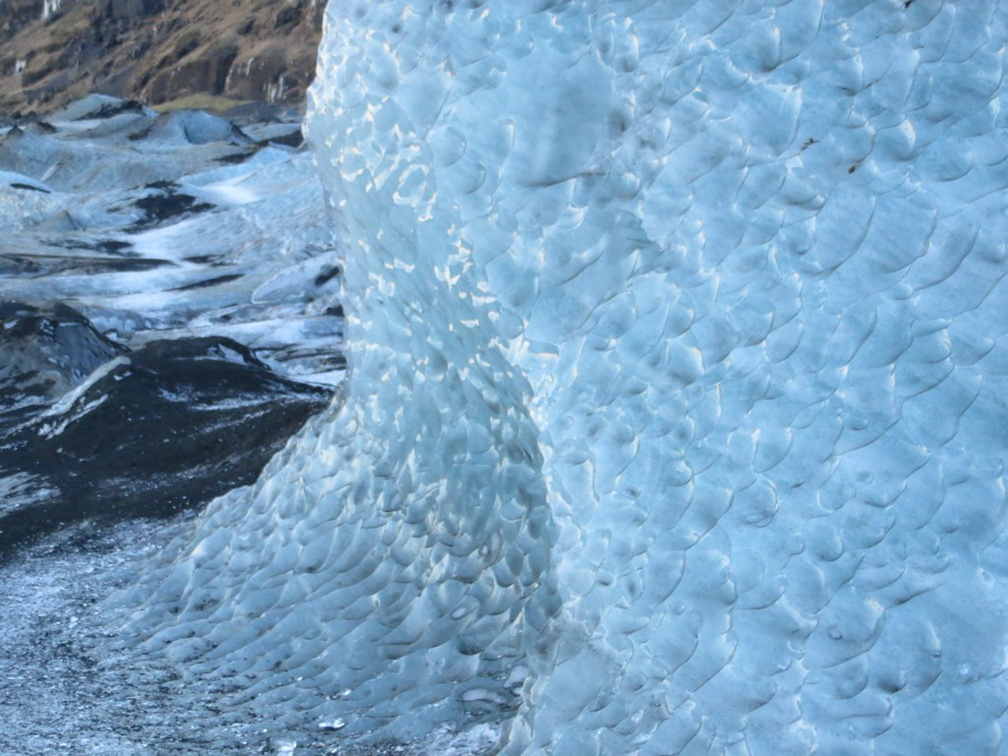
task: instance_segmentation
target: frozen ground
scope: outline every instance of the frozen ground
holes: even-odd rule
[[[0,754],[19,754],[273,753],[274,746],[253,721],[229,723],[221,736],[201,733],[189,709],[212,709],[212,698],[184,699],[170,670],[142,677],[97,672],[94,652],[81,644],[76,622],[155,553],[171,529],[216,495],[253,481],[265,462],[310,415],[327,406],[343,374],[342,321],[337,294],[340,279],[318,182],[295,121],[246,124],[247,132],[200,112],[159,116],[110,98],[92,97],[44,121],[0,133],[0,604],[5,608],[0,623]]]
[[[659,0],[547,3],[505,0],[437,3],[332,3],[307,127],[340,235],[350,371],[340,401],[310,421],[251,485],[217,498],[115,593],[81,617],[76,638],[107,678],[133,680],[117,697],[177,674],[167,716],[226,746],[228,726],[257,722],[263,747],[310,754],[336,752],[615,754],[999,753],[1004,751],[1008,556],[1004,534],[1008,301],[1008,147],[1003,69],[1008,13],[997,2],[720,2]],[[204,183],[174,178],[194,203],[245,203],[250,188],[223,168]],[[146,258],[174,262],[135,277],[146,282],[189,270],[156,228],[139,248]],[[286,301],[309,289],[308,256],[265,288]],[[189,300],[158,297],[166,324]],[[35,195],[19,218],[43,211],[47,196]]]

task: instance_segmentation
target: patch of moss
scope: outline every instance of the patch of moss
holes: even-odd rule
[[[205,94],[195,94],[150,106],[159,112],[170,112],[180,110],[201,110],[213,112],[220,114],[236,106],[252,103],[252,100],[242,100],[221,96]]]

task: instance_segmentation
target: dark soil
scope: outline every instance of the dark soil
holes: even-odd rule
[[[231,489],[252,483],[271,456],[313,415],[328,405],[333,395],[331,389],[298,383],[274,373],[244,346],[229,339],[212,337],[153,342],[133,353],[101,336],[80,332],[75,341],[88,346],[88,357],[75,379],[95,360],[120,354],[120,363],[93,382],[62,410],[21,402],[22,412],[0,414],[0,475],[31,474],[41,495],[32,504],[0,514],[0,561],[9,557],[19,545],[84,521],[96,523],[81,533],[99,533],[103,524],[139,517],[166,517],[199,507]],[[55,329],[84,328],[79,313],[61,306],[64,324]],[[19,389],[16,375],[2,389],[9,394]],[[66,361],[74,362],[67,347]]]

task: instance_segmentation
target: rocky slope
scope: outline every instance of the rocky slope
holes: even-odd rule
[[[320,35],[324,4],[314,0],[233,0],[224,4],[202,0],[0,0],[0,116],[50,110],[89,92],[100,92],[156,105],[203,94],[243,101],[262,101],[291,104],[300,103],[314,75],[316,50]]]

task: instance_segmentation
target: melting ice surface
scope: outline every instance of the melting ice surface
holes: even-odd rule
[[[345,297],[351,370],[343,401],[308,426],[271,464],[255,486],[218,499],[158,567],[106,608],[108,626],[125,634],[124,655],[138,670],[160,658],[225,691],[221,706],[245,708],[276,728],[322,728],[334,747],[392,742],[423,751],[430,733],[496,731],[501,751],[560,754],[997,752],[1006,708],[1005,512],[1008,147],[1003,79],[1008,13],[996,2],[682,2],[362,1],[330,3],[308,129],[346,251]]]

